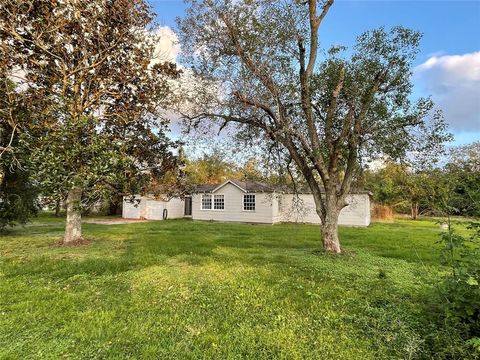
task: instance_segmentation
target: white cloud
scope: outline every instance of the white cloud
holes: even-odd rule
[[[467,131],[480,131],[480,51],[461,55],[436,55],[432,56],[425,62],[415,68],[415,77],[419,84],[427,93],[432,95],[433,99],[436,103],[444,112],[445,118],[450,125],[452,130],[456,132]]]
[[[151,40],[155,42],[154,57],[149,64],[152,65],[167,61],[177,64],[177,69],[182,70],[179,78],[168,80],[170,88],[169,98],[167,100],[161,113],[162,117],[169,120],[169,127],[171,136],[176,139],[183,137],[183,132],[185,129],[185,124],[181,115],[191,113],[201,105],[205,106],[209,103],[208,101],[215,93],[216,88],[215,84],[196,78],[193,72],[189,69],[184,67],[177,62],[177,58],[181,51],[181,47],[176,33],[168,26],[156,28],[156,31],[148,34],[152,36]]]
[[[167,26],[157,28],[156,34],[159,38],[158,42],[155,48],[155,58],[164,61],[176,62],[176,59],[181,49],[177,36],[173,30]]]

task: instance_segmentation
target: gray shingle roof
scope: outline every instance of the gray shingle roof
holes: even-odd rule
[[[294,192],[292,188],[288,186],[282,185],[274,185],[261,182],[253,181],[249,181],[229,180],[221,184],[212,184],[196,185],[194,192],[197,193],[208,193],[212,192],[219,187],[224,184],[230,182],[247,192],[251,192],[270,193],[274,192],[285,193],[292,193]],[[370,192],[364,190],[354,189],[350,193],[359,194],[370,194]],[[297,189],[297,193],[312,193],[308,188],[303,188]]]

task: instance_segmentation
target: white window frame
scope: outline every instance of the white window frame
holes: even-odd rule
[[[246,193],[248,194],[244,194],[242,198],[242,210],[248,212],[255,212],[256,210],[256,194]],[[250,206],[253,202],[253,209],[246,209],[245,204],[245,199],[248,195],[248,197],[253,197],[253,201],[254,202],[250,201]]]
[[[202,194],[201,201],[201,210],[212,210],[213,206],[213,198],[212,194]],[[204,198],[208,198],[206,197],[210,198],[210,207],[208,208],[204,207],[205,203],[204,202]]]
[[[212,210],[219,211],[224,211],[225,209],[225,198],[224,194],[215,194],[214,196],[213,194]],[[216,208],[216,205],[215,200],[218,200],[216,199],[221,199],[222,201],[222,208]]]

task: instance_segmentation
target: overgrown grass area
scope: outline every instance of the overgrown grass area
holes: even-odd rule
[[[55,358],[260,359],[369,359],[468,358],[469,354],[459,350],[455,332],[443,330],[439,325],[435,307],[435,284],[442,272],[435,243],[441,230],[435,222],[398,220],[394,223],[375,223],[367,228],[341,228],[340,234],[345,254],[336,257],[320,253],[319,227],[312,225],[264,225],[230,224],[176,220],[116,225],[84,224],[85,236],[94,241],[88,245],[73,247],[55,246],[63,232],[63,221],[50,216],[42,216],[31,224],[0,236],[0,359]]]

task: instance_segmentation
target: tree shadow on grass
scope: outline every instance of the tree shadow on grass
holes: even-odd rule
[[[303,258],[320,257],[313,253],[321,249],[318,226],[314,225],[298,225],[294,224],[266,225],[231,224],[177,220],[133,224],[111,225],[85,224],[85,237],[95,237],[95,242],[81,249],[45,249],[41,251],[4,259],[2,267],[5,276],[28,275],[40,275],[56,279],[73,276],[77,274],[89,274],[96,276],[107,274],[115,274],[150,266],[164,264],[169,259],[174,258],[187,264],[200,265],[208,261],[216,261],[227,264],[242,263],[251,266],[261,266],[275,264],[282,266],[303,266]],[[29,229],[18,233],[18,240],[25,241],[29,233]],[[346,239],[349,252],[356,239]],[[328,257],[327,261],[344,261],[343,256],[335,260]],[[30,230],[40,231],[40,236],[45,236],[41,227]],[[352,229],[345,229],[346,236],[351,237]],[[368,235],[363,230],[360,239]],[[394,257],[403,255],[392,253],[390,257]],[[388,254],[388,248],[380,251]],[[23,244],[24,249],[29,244]]]
[[[24,276],[40,276],[54,280],[66,278],[82,274],[88,274],[93,276],[112,275],[155,265],[164,264],[169,258],[182,256],[185,262],[200,263],[209,257],[216,246],[215,242],[207,236],[193,239],[188,235],[177,236],[172,238],[170,231],[152,231],[140,232],[136,225],[134,229],[123,232],[121,237],[114,240],[109,239],[109,234],[112,230],[116,231],[120,229],[113,229],[106,233],[98,232],[90,245],[79,247],[63,247],[53,246],[58,237],[53,238],[47,237],[41,239],[36,251],[28,248],[28,244],[21,244],[21,248],[26,248],[30,251],[9,252],[8,256],[4,257],[1,264],[1,269],[5,277]],[[24,240],[26,234],[22,234],[16,240]],[[90,237],[91,230],[85,235]]]

